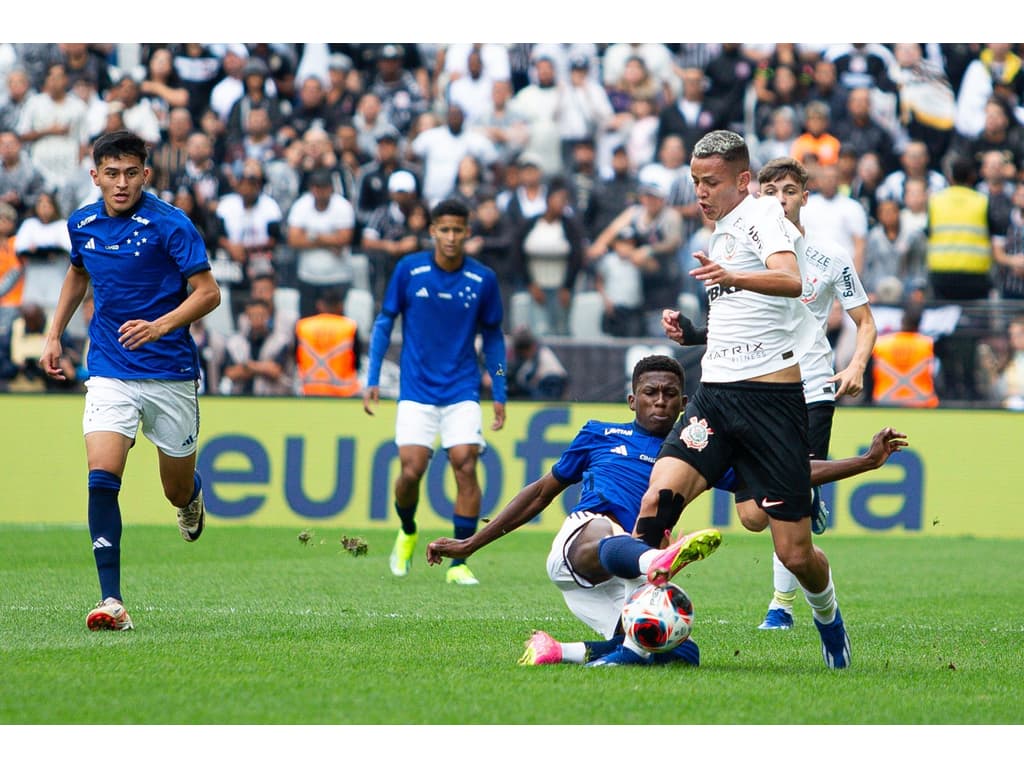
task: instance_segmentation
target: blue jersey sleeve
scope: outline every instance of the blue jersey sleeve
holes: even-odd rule
[[[566,485],[576,484],[582,480],[585,471],[590,467],[594,439],[587,428],[594,422],[587,422],[574,438],[571,444],[563,453],[551,470],[552,475],[560,482]]]

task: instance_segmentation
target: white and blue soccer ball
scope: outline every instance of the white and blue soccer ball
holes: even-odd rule
[[[674,583],[669,582],[659,586],[646,583],[627,597],[622,613],[622,624],[626,635],[642,648],[653,653],[667,652],[677,647],[690,636],[694,615],[693,604],[686,592]]]

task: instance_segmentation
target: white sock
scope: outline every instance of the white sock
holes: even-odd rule
[[[641,575],[646,574],[651,566],[655,557],[661,554],[662,550],[658,549],[650,549],[638,557],[638,564]]]
[[[774,595],[768,609],[781,608],[792,615],[793,605],[799,585],[798,580],[783,564],[773,551],[773,579]]]
[[[560,643],[562,654],[562,663],[584,664],[586,660],[586,645],[582,642],[569,642],[567,643]]]
[[[803,589],[807,602],[811,606],[815,618],[822,624],[830,624],[834,621],[838,607],[832,578],[831,569],[829,569],[828,582],[826,588],[820,593],[811,593],[805,588]]]
[[[623,641],[623,646],[645,659],[651,655],[650,651],[643,649],[627,636]]]

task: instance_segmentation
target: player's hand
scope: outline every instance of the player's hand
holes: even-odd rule
[[[855,397],[861,394],[863,390],[863,372],[859,372],[848,367],[829,379],[830,382],[836,383],[835,398],[847,395]]]
[[[667,337],[681,345],[684,345],[685,337],[680,324],[680,320],[681,312],[677,310],[665,309],[662,311],[661,324],[664,332]]]
[[[906,434],[898,432],[890,427],[886,427],[874,435],[871,445],[868,450],[866,455],[875,469],[884,465],[893,453],[900,451],[908,445]]]
[[[155,322],[137,319],[127,321],[119,327],[119,341],[127,350],[134,350],[146,344],[160,339],[164,334]]]
[[[379,401],[379,386],[367,386],[363,393],[363,408],[364,412],[371,416],[374,415],[376,406]]]
[[[493,403],[494,415],[494,419],[491,426],[492,431],[496,431],[501,430],[505,422],[506,416],[505,404],[496,401]]]
[[[48,339],[45,344],[40,359],[40,364],[46,374],[52,378],[59,380],[64,380],[66,379],[61,362],[62,352],[62,345],[58,339]]]
[[[441,564],[446,556],[453,559],[467,557],[472,553],[464,540],[460,540],[449,538],[440,538],[428,543],[426,550],[426,556],[427,560],[430,565],[436,565]]]
[[[690,270],[689,274],[696,280],[701,281],[706,286],[720,285],[728,288],[731,284],[731,277],[730,272],[717,263],[708,258],[701,250],[693,254],[694,258],[700,263],[700,266]]]

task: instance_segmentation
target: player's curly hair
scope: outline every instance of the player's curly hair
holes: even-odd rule
[[[658,371],[667,372],[678,376],[681,390],[685,388],[685,376],[683,368],[675,358],[664,355],[650,355],[639,360],[634,367],[631,380],[632,391],[636,391],[640,377],[647,372]]]

